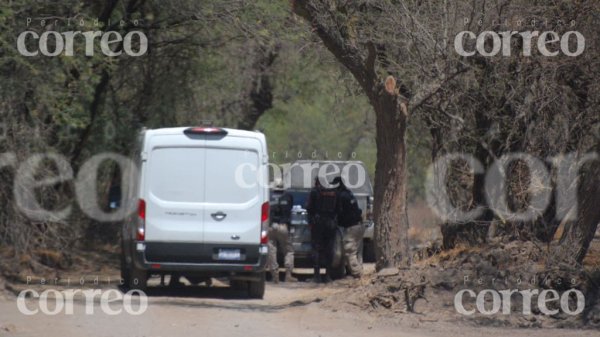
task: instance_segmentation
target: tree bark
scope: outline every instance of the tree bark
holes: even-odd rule
[[[103,68],[101,78],[94,90],[94,97],[90,105],[90,119],[79,138],[71,156],[71,163],[78,168],[81,155],[86,144],[91,135],[93,127],[99,114],[103,100],[104,94],[109,85],[110,76],[107,70]]]
[[[265,53],[259,50],[259,54],[258,59],[255,63],[254,67],[257,72],[256,76],[252,81],[251,87],[249,93],[249,101],[243,105],[243,109],[241,118],[238,123],[237,128],[247,130],[253,130],[258,120],[266,111],[272,107],[273,99],[273,88],[270,70],[278,54],[276,49]]]
[[[549,265],[565,264],[573,266],[575,264],[580,265],[583,261],[600,222],[600,180],[600,163],[594,162],[581,176],[578,191],[578,213],[576,218],[573,222],[567,223],[558,243],[552,246],[548,262]]]
[[[406,154],[405,133],[408,114],[408,102],[402,97],[395,77],[389,75],[384,82],[376,73],[377,50],[372,42],[366,42],[366,50],[361,50],[357,45],[342,34],[339,27],[344,27],[343,23],[339,24],[333,14],[328,9],[329,1],[293,0],[292,5],[293,12],[308,21],[325,46],[335,57],[343,65],[350,71],[367,96],[376,114],[376,130],[377,158],[375,180],[375,201],[374,205],[376,270],[391,267],[401,267],[409,265],[408,228],[408,220],[406,210]]]
[[[375,100],[371,102],[375,108],[377,132],[376,136],[377,154],[375,184],[375,195],[374,216],[376,220],[375,235],[376,270],[391,267],[403,267],[409,265],[408,230],[409,226],[406,208],[406,149],[405,136],[407,117],[407,102],[403,102],[399,95],[395,92],[391,93],[385,90],[380,90]]]

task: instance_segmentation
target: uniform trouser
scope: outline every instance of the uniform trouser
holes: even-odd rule
[[[284,259],[284,265],[287,271],[292,271],[294,267],[294,250],[287,224],[279,223],[273,223],[269,230],[269,257],[267,266],[268,270],[275,274],[277,274],[279,267],[277,260],[277,251],[278,247],[283,249]]]
[[[343,228],[343,235],[344,257],[348,267],[351,275],[356,276],[360,276],[362,273],[362,259],[359,259],[359,253],[363,238],[365,230],[364,224],[360,223],[350,227]]]
[[[331,263],[333,246],[337,225],[335,219],[324,218],[320,218],[316,220],[311,232],[312,238],[313,252],[314,272],[315,276],[319,277],[321,265],[325,265],[327,274],[328,275],[330,270],[329,269]]]

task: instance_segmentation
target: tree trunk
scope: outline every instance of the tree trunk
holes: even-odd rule
[[[90,119],[79,138],[71,156],[71,162],[75,168],[79,166],[80,158],[89,139],[98,116],[101,112],[101,106],[103,102],[104,94],[108,86],[110,78],[108,71],[104,69],[102,72],[101,79],[95,88],[93,101],[91,102],[89,111],[90,113]]]
[[[293,12],[308,21],[325,46],[341,64],[347,68],[363,89],[376,113],[376,129],[377,159],[375,177],[375,201],[374,205],[376,269],[407,266],[410,262],[408,252],[408,220],[406,210],[406,150],[405,137],[408,103],[400,93],[400,88],[395,77],[389,76],[383,81],[376,73],[377,50],[374,43],[368,42],[364,51],[359,49],[358,45],[348,37],[341,33],[339,26],[345,26],[344,22],[337,22],[338,18],[328,10],[330,4],[326,1],[293,0],[292,5]]]
[[[410,262],[408,244],[408,218],[406,210],[406,146],[405,141],[406,119],[406,103],[401,101],[399,95],[381,90],[376,98],[372,103],[375,109],[377,133],[376,135],[377,155],[375,183],[375,202],[374,206],[375,228],[375,242],[376,266],[377,270],[394,266],[407,266]]]
[[[272,107],[273,99],[273,87],[271,78],[272,66],[277,56],[277,50],[273,50],[265,53],[264,51],[258,50],[259,55],[254,67],[257,73],[255,78],[252,80],[252,84],[249,93],[249,101],[242,105],[242,116],[238,123],[237,129],[253,130],[258,120],[266,111]]]
[[[581,264],[583,261],[600,222],[600,163],[595,162],[586,170],[582,173],[578,190],[578,212],[576,220],[566,224],[558,244],[552,246],[548,262],[549,265],[564,264],[570,265]]]

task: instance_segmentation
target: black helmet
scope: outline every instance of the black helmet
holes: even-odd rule
[[[338,185],[338,187],[340,187],[345,188],[345,184],[344,184],[342,179],[339,175],[338,177],[335,177],[330,184],[333,185]]]

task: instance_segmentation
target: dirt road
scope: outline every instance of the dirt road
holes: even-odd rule
[[[322,304],[322,300],[335,293],[347,289],[348,284],[317,285],[305,282],[290,284],[269,285],[264,300],[250,300],[217,282],[214,287],[189,287],[173,290],[156,287],[148,290],[148,309],[143,315],[135,316],[124,313],[112,316],[101,311],[99,301],[94,302],[94,315],[86,315],[84,299],[74,300],[74,314],[49,316],[39,313],[32,316],[27,316],[18,311],[16,299],[8,297],[0,300],[0,336],[120,336],[324,336],[412,336],[501,336],[579,336],[597,336],[597,331],[565,330],[517,330],[497,328],[483,328],[422,320],[418,314],[398,314],[414,316],[408,320],[399,320],[392,317],[381,317],[359,310],[343,312]],[[27,308],[34,309],[39,306],[39,299],[27,299]],[[114,304],[110,306],[117,310],[120,303]]]

